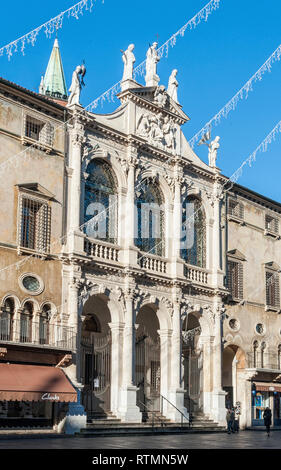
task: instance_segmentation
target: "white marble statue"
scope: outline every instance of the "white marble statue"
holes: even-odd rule
[[[160,60],[160,57],[158,56],[157,49],[157,42],[154,42],[149,48],[147,52],[146,59],[146,77],[145,75],[146,86],[157,86],[160,80],[159,76],[157,74],[157,64]]]
[[[124,71],[122,81],[128,80],[132,80],[133,78],[133,70],[134,64],[136,60],[133,52],[135,45],[131,43],[126,51],[121,51],[122,53],[122,58],[124,65]]]
[[[171,74],[169,80],[167,92],[170,97],[177,103],[178,103],[177,91],[178,87],[178,82],[176,78],[177,73],[178,73],[177,69],[174,69]]]
[[[208,157],[209,159],[209,166],[212,167],[216,167],[217,153],[217,152],[220,147],[219,140],[220,142],[220,137],[218,136],[208,145],[209,151]]]
[[[68,99],[68,106],[74,105],[80,105],[80,97],[81,89],[84,84],[83,78],[86,72],[85,66],[84,65],[80,66],[81,65],[77,66],[72,75],[72,80],[71,85],[69,90],[70,94],[69,98]],[[79,75],[81,75],[81,80],[80,82]]]

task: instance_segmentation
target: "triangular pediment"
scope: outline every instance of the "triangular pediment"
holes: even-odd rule
[[[276,262],[272,261],[273,262],[269,262],[264,264],[266,268],[273,269],[271,270],[279,271],[280,269],[280,267]]]
[[[19,184],[17,185],[20,190],[26,191],[37,195],[38,196],[44,197],[49,199],[53,199],[55,196],[45,188],[39,184],[37,183],[26,183],[22,184]]]
[[[227,253],[227,255],[233,258],[238,259],[242,261],[245,261],[246,259],[245,255],[242,254],[239,250],[235,249],[231,250],[230,249]]]

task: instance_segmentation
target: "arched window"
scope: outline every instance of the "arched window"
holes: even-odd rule
[[[264,368],[265,366],[265,356],[266,344],[267,343],[263,342],[261,344],[261,368]]]
[[[31,342],[32,334],[31,335],[32,328],[32,324],[33,306],[32,302],[26,302],[24,305],[23,309],[20,316],[20,342]]]
[[[39,343],[42,344],[48,344],[49,342],[49,321],[51,313],[51,307],[49,304],[45,304],[43,307],[41,312],[39,316]]]
[[[14,300],[11,298],[7,298],[4,303],[4,305],[2,311],[0,315],[0,339],[4,341],[10,341],[12,338],[12,323],[15,306]]]
[[[117,197],[116,184],[110,167],[108,163],[98,160],[92,160],[87,167],[87,172],[88,176],[85,185],[84,212],[84,231],[89,237],[106,241],[112,243],[116,243],[117,233]]]
[[[163,198],[158,184],[148,179],[141,183],[142,184],[136,195],[137,215],[137,238],[135,238],[135,245],[142,251],[159,256],[163,256],[165,247],[164,244],[164,221]]]
[[[181,257],[183,259],[189,264],[203,268],[206,268],[206,231],[205,212],[200,200],[194,197],[189,197],[183,202],[182,219],[182,228]]]

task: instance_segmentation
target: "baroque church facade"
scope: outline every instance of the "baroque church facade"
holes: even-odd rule
[[[168,423],[188,423],[190,415],[199,417],[217,425],[225,425],[226,406],[236,406],[241,428],[261,424],[261,412],[269,404],[274,411],[275,425],[280,424],[281,361],[281,335],[279,271],[281,265],[279,226],[281,205],[229,181],[216,165],[217,139],[209,145],[209,165],[203,163],[189,145],[181,129],[189,119],[178,102],[176,72],[172,73],[167,90],[159,84],[156,66],[158,60],[155,43],[147,53],[145,87],[133,80],[133,44],[123,53],[124,73],[118,98],[121,104],[113,113],[105,115],[89,112],[79,104],[83,67],[78,66],[74,71],[68,100],[58,45],[56,40],[45,77],[41,81],[39,95],[1,79],[1,163],[16,153],[19,171],[7,166],[3,210],[6,215],[1,231],[1,349],[0,368],[8,375],[8,366],[41,368],[41,373],[61,373],[59,390],[46,390],[41,386],[41,397],[30,397],[15,389],[11,397],[0,380],[0,422],[7,423],[12,412],[18,418],[14,401],[24,401],[22,415],[44,420],[53,409],[52,424],[59,430],[86,427],[86,419],[113,418],[120,423],[141,423],[153,415],[157,420]],[[20,153],[25,147],[29,156],[19,163]],[[34,403],[38,403],[42,415],[36,416]],[[50,397],[42,404],[42,395]]]

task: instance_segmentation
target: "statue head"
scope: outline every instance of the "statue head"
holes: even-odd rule
[[[215,141],[218,142],[220,141],[220,137],[218,136],[216,136]]]
[[[133,51],[135,47],[135,45],[134,44],[130,44],[128,47],[129,52],[130,51]]]
[[[179,70],[175,69],[172,71],[172,75],[175,76],[177,75],[178,71]]]
[[[158,44],[159,43],[155,42],[152,44],[152,48],[155,49],[156,49],[156,48]]]

